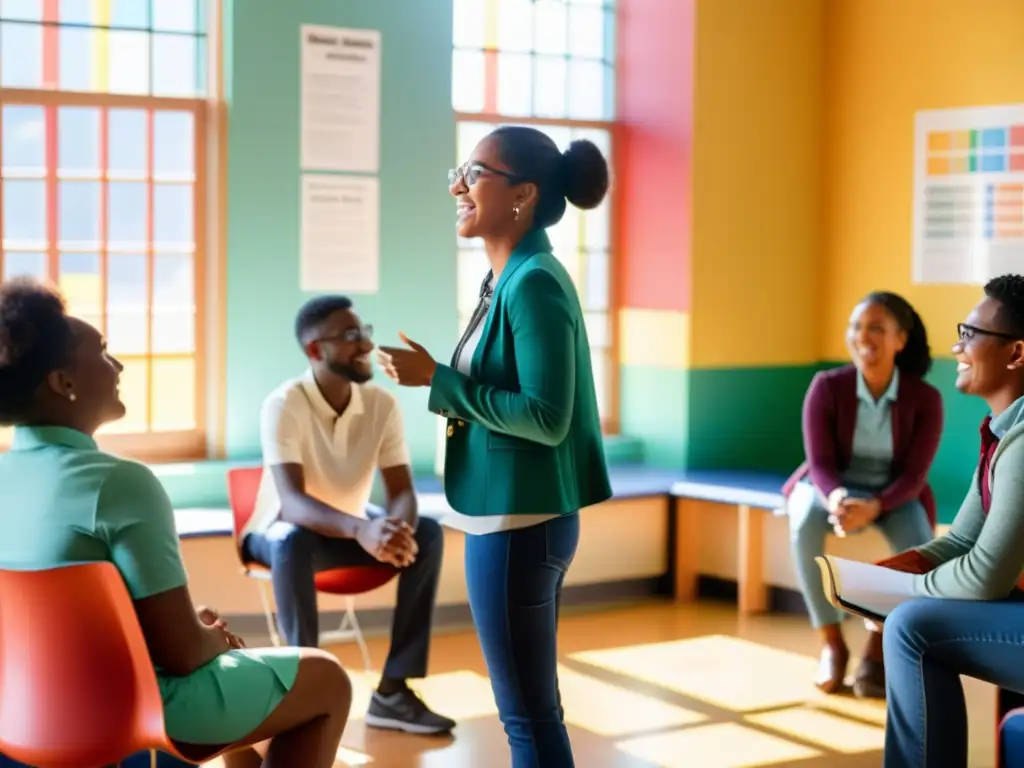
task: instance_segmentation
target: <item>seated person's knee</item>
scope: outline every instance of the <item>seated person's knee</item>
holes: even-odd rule
[[[328,652],[314,649],[306,649],[300,663],[308,672],[310,678],[316,681],[316,689],[314,694],[321,704],[322,711],[326,714],[337,712],[347,712],[351,704],[352,694],[352,684],[349,676],[337,658]]]

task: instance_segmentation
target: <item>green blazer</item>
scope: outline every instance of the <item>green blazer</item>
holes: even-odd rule
[[[544,230],[529,232],[515,248],[494,289],[491,306],[467,377],[452,366],[438,365],[430,387],[429,408],[448,419],[444,485],[449,504],[460,513],[477,516],[525,514],[568,514],[611,497],[587,333],[578,296],[569,274],[551,253],[551,244]]]

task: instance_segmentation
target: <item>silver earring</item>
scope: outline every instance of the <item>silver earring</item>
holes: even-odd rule
[[[513,207],[514,216],[514,220],[518,222],[520,214],[520,209],[518,205]]]

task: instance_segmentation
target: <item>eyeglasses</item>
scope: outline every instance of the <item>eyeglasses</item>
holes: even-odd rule
[[[456,185],[460,180],[464,180],[467,186],[472,186],[479,180],[481,176],[488,173],[506,178],[515,184],[521,181],[521,177],[511,173],[491,168],[485,165],[478,163],[471,164],[467,163],[454,169],[450,169],[448,173],[448,186]]]
[[[975,326],[963,323],[957,324],[958,340],[961,342],[967,342],[978,336],[988,336],[1013,341],[1020,340],[1019,336],[996,331],[979,328]]]
[[[373,325],[365,325],[361,327],[347,329],[339,334],[315,339],[315,343],[340,341],[347,342],[372,341],[373,329]]]

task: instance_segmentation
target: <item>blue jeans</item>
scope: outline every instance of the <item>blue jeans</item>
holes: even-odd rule
[[[968,756],[967,712],[960,675],[966,675],[1018,692],[1024,692],[1024,594],[1016,591],[1009,599],[993,602],[926,599],[919,599],[901,605],[886,618],[883,635],[883,650],[886,666],[887,716],[884,756],[885,768],[966,768]]]
[[[465,537],[465,567],[469,601],[499,713],[511,747],[512,768],[573,768],[574,762],[561,706],[557,675],[557,630],[560,596],[565,575],[575,555],[580,533],[579,514],[569,514],[523,529]]]
[[[817,492],[807,484],[801,483],[794,491],[789,510],[791,552],[795,569],[812,624],[816,628],[841,622],[845,614],[831,605],[825,596],[819,567],[814,558],[825,555],[825,538],[834,531],[828,520],[828,512]],[[893,552],[901,552],[932,540],[933,532],[923,505],[918,500],[913,500],[880,516],[873,524],[883,533]],[[850,497],[865,497],[870,494],[850,490]]]

